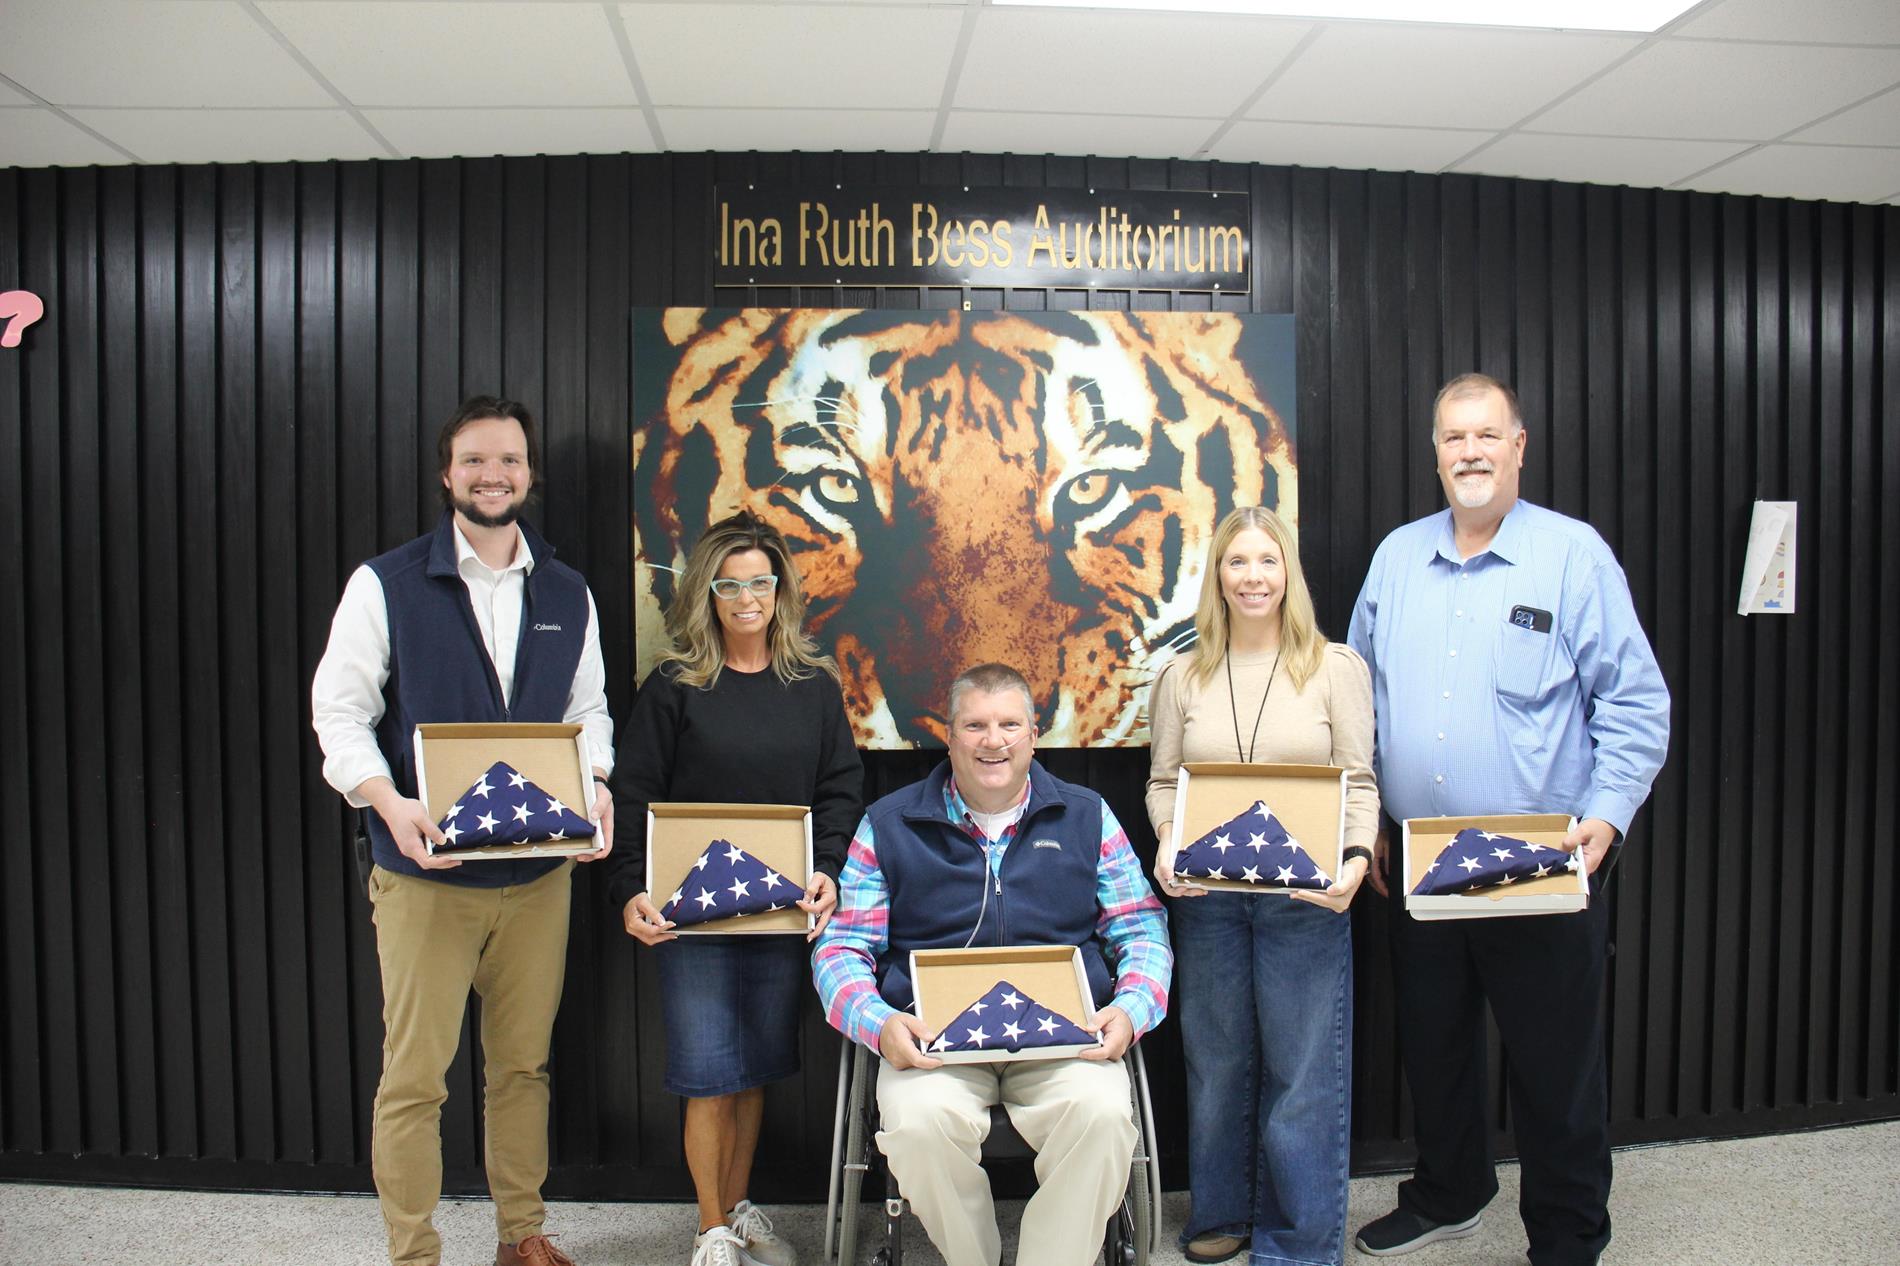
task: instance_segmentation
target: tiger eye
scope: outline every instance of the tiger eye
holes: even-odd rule
[[[818,485],[820,496],[835,504],[854,504],[860,500],[860,493],[856,481],[847,476],[833,473],[828,473],[821,476]]]
[[[1090,508],[1103,502],[1113,490],[1112,478],[1106,474],[1094,473],[1081,476],[1071,481],[1065,490],[1065,494],[1070,501],[1080,508]]]

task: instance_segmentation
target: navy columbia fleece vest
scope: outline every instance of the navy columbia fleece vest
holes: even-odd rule
[[[526,581],[511,700],[502,700],[498,677],[482,640],[466,586],[458,570],[452,514],[445,511],[435,531],[367,562],[382,584],[390,631],[390,674],[384,688],[385,713],[375,732],[397,788],[407,797],[417,795],[413,734],[416,724],[445,722],[562,722],[584,640],[589,610],[585,583],[577,572],[554,559],[552,547],[525,521],[519,524],[534,561]],[[497,887],[530,882],[562,864],[560,858],[472,861],[454,869],[423,870],[400,853],[379,814],[365,810],[375,862],[392,871],[465,886]]]
[[[1097,1006],[1113,1000],[1113,980],[1096,934],[1103,805],[1098,795],[1055,778],[1033,760],[1029,769],[1030,799],[996,877],[990,871],[982,844],[946,816],[943,797],[951,768],[946,760],[922,781],[878,800],[868,811],[879,868],[890,890],[889,951],[877,968],[880,995],[892,1006],[909,1011],[914,998],[908,958],[911,950],[1006,945],[1080,945],[1086,974]]]

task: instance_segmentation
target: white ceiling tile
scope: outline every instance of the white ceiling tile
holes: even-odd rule
[[[85,166],[95,164],[125,164],[131,160],[47,108],[0,110],[0,167]]]
[[[1795,141],[1855,145],[1900,146],[1900,87],[1794,134],[1790,139]]]
[[[1886,198],[1900,185],[1900,148],[1891,150],[1779,144],[1761,147],[1699,177],[1685,187],[1708,191],[1844,201],[1874,201]]]
[[[414,157],[650,152],[656,148],[642,112],[636,107],[587,109],[367,110],[366,117],[403,155]]]
[[[0,5],[0,72],[54,104],[100,106],[330,106],[334,100],[238,4],[189,0],[5,0]]]
[[[635,105],[637,100],[606,16],[598,5],[528,2],[460,3],[425,0],[260,0],[259,8],[338,90],[357,106],[504,106]]]
[[[1047,11],[982,9],[952,105],[963,108],[1098,113],[1139,113],[1224,118],[1233,113],[1311,29],[1308,23],[1194,14],[1111,13],[1077,10]]]
[[[1240,121],[1209,150],[1209,157],[1226,161],[1246,161],[1281,165],[1398,171],[1437,172],[1490,137],[1491,132],[1392,128],[1343,125],[1261,122]]]
[[[708,109],[659,109],[659,124],[671,151],[799,150],[808,152],[851,151],[917,151],[926,149],[935,119],[935,111],[766,109],[750,110],[712,108]]]
[[[1578,133],[1710,139],[1760,140],[1774,138],[1900,80],[1900,50],[1778,45],[1663,41],[1648,48],[1534,120],[1535,129]]]
[[[1672,36],[1814,42],[1900,44],[1900,7],[1891,0],[1825,0],[1819,3],[1792,3],[1788,0],[1727,0],[1670,32]]]
[[[1736,142],[1589,137],[1517,133],[1506,137],[1455,167],[1456,171],[1598,184],[1663,187],[1749,148],[1746,143]]]
[[[25,94],[16,90],[4,83],[0,83],[0,106],[37,105],[38,103]]]
[[[661,106],[794,106],[804,108],[933,108],[939,105],[962,18],[956,11],[942,9],[886,11],[869,20],[863,11],[839,7],[785,7],[758,5],[646,4],[621,6],[631,44],[652,101]]]
[[[1224,120],[1218,119],[1191,119],[1129,115],[1083,115],[961,111],[951,111],[939,149],[943,151],[1046,153],[1063,155],[1166,158],[1193,154]]]
[[[1560,33],[1541,33],[1369,23],[1330,24],[1248,112],[1250,118],[1304,121],[1499,129],[1510,126],[1641,43],[1633,37]]]
[[[151,163],[267,162],[386,158],[388,153],[342,108],[319,109],[257,110],[76,109],[70,112],[87,125]]]

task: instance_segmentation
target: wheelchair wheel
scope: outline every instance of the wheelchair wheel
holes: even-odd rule
[[[849,1112],[842,1184],[842,1202],[840,1208],[837,1266],[852,1266],[855,1256],[860,1218],[864,1169],[858,1167],[864,1164],[866,1142],[865,1113],[861,1110]]]
[[[1110,1266],[1147,1266],[1151,1253],[1156,1212],[1151,1203],[1151,1193],[1146,1160],[1137,1160],[1132,1168],[1127,1200],[1121,1215],[1127,1219],[1127,1235],[1123,1261]]]

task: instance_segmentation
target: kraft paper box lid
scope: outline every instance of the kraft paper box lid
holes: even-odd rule
[[[1335,766],[1191,762],[1180,766],[1173,819],[1176,851],[1252,807],[1255,801],[1263,801],[1292,836],[1335,881],[1344,865],[1345,801],[1346,770]],[[1181,882],[1211,890],[1243,892],[1258,895],[1286,895],[1290,889],[1260,886],[1242,881],[1193,878]]]
[[[726,840],[792,880],[799,888],[793,899],[801,898],[812,873],[811,811],[807,806],[694,802],[650,803],[648,816],[647,891],[656,909],[665,905],[668,896],[682,886],[700,855],[714,840]],[[807,934],[815,925],[815,918],[793,905],[783,910],[719,919],[673,929],[678,935],[723,934]]]
[[[1080,1025],[1092,1021],[1095,1009],[1090,997],[1080,949],[1072,946],[1011,946],[912,951],[910,961],[915,1013],[934,1035],[1002,980],[1006,980],[1036,1002]],[[1072,1057],[1100,1043],[1098,1039],[1086,1045],[1054,1046],[1015,1051],[999,1050],[929,1052],[946,1063],[1004,1062]]]
[[[464,861],[533,857],[565,857],[597,852],[601,845],[598,822],[592,818],[593,788],[591,755],[582,726],[574,723],[507,723],[433,723],[417,725],[413,737],[419,798],[432,819],[439,823],[449,807],[497,761],[504,761],[533,783],[594,823],[596,834],[590,838],[440,850]]]
[[[1556,847],[1576,824],[1576,818],[1561,814],[1520,814],[1408,819],[1403,823],[1400,871],[1408,913],[1421,920],[1512,916],[1575,912],[1588,907],[1588,875],[1581,869],[1539,879],[1530,879],[1468,893],[1422,896],[1412,894],[1433,861],[1461,830],[1472,828]]]

